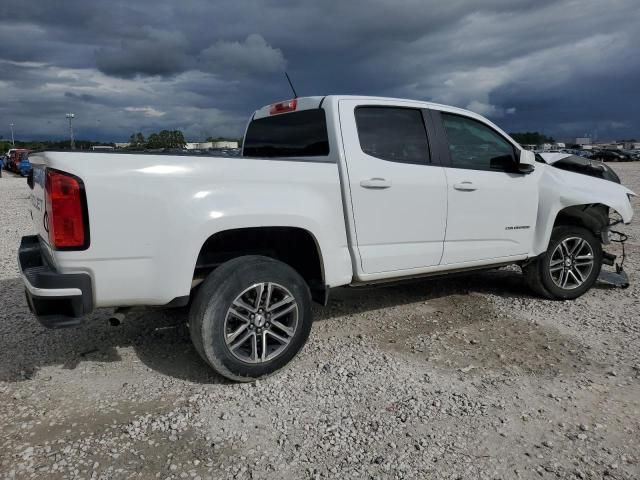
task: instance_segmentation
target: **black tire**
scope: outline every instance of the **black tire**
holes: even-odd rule
[[[189,323],[191,339],[196,349],[203,359],[219,374],[234,381],[247,382],[267,376],[282,368],[292,360],[305,344],[311,331],[312,320],[310,291],[306,282],[296,271],[286,264],[267,257],[259,256],[244,256],[226,262],[211,273],[199,287],[189,313]],[[265,282],[273,282],[286,288],[297,304],[297,323],[289,343],[277,357],[260,363],[248,363],[236,358],[225,341],[225,320],[232,303],[246,290],[253,285]]]
[[[602,266],[602,247],[600,241],[587,229],[577,226],[556,226],[553,230],[547,251],[522,268],[527,285],[537,294],[550,299],[564,300],[575,299],[587,292],[596,282]],[[563,288],[557,284],[552,277],[550,265],[553,253],[562,242],[571,238],[579,238],[588,243],[593,255],[593,266],[580,285],[572,288]]]

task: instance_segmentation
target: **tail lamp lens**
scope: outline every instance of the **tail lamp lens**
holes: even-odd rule
[[[53,248],[60,249],[81,249],[86,248],[88,241],[88,234],[85,216],[86,203],[82,182],[77,177],[54,170],[48,169],[46,180],[46,209],[48,217],[48,227],[49,241]]]
[[[271,105],[270,110],[270,115],[274,115],[284,113],[295,111],[297,107],[297,98],[277,103]]]

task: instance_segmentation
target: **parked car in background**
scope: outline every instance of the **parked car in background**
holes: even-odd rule
[[[4,157],[3,163],[4,169],[10,171],[10,166],[11,158],[16,150],[15,148],[13,149],[9,149]]]
[[[592,158],[598,160],[609,162],[624,162],[633,160],[631,156],[627,154],[620,150],[608,150],[604,149],[600,150],[594,151]]]
[[[632,161],[636,161],[640,160],[640,151],[632,150],[624,150],[623,153],[631,158]]]
[[[575,150],[574,155],[576,155],[585,158],[592,158],[593,156],[593,151],[589,150]]]
[[[31,150],[25,149],[10,149],[6,169],[13,172],[24,176],[28,175],[32,168],[28,156]]]
[[[18,163],[17,168],[19,174],[24,177],[28,176],[32,169],[32,166],[29,159],[29,154],[30,153],[26,152],[21,155]]]

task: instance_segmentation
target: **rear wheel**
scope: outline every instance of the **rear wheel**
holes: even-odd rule
[[[246,256],[229,261],[213,271],[200,287],[190,311],[190,330],[193,343],[204,360],[221,375],[236,381],[250,381],[271,374],[284,366],[296,355],[306,342],[311,328],[311,299],[309,289],[303,278],[295,270],[283,263],[263,256]]]
[[[587,229],[575,226],[559,226],[554,228],[547,251],[523,268],[525,279],[532,290],[540,295],[554,299],[573,299],[582,295],[594,285],[600,272],[602,261],[602,248],[598,239]]]

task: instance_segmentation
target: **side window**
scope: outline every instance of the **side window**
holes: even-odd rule
[[[395,162],[417,164],[425,164],[430,162],[427,134],[421,111],[418,109],[395,107],[364,106],[355,108],[355,116],[359,140],[362,151],[367,154],[385,160]]]
[[[491,128],[473,119],[443,112],[441,116],[448,139],[452,167],[483,170],[512,171],[516,165],[516,158],[514,146]]]

